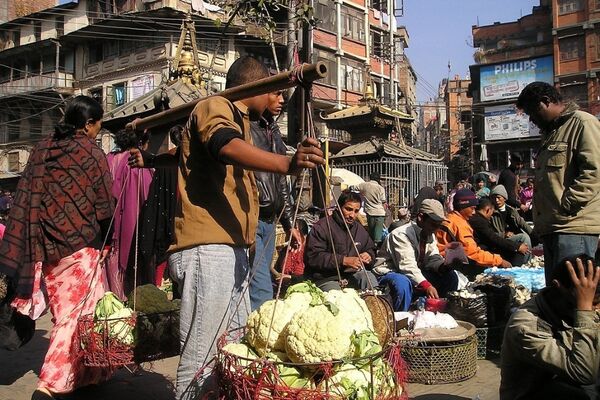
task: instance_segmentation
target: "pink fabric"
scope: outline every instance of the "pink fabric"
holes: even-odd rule
[[[0,239],[2,239],[4,234],[5,229],[5,225],[1,224],[0,225]]]
[[[43,280],[47,289],[49,303],[53,318],[54,325],[51,332],[49,347],[39,377],[39,387],[43,387],[55,393],[69,393],[79,387],[100,382],[109,378],[114,370],[108,369],[85,367],[79,354],[79,343],[77,337],[77,321],[80,316],[93,313],[96,304],[106,291],[106,287],[101,268],[98,264],[99,251],[92,248],[84,248],[54,264],[47,264],[42,266]],[[24,304],[24,299],[15,299],[12,304],[20,312],[27,311],[22,308]]]
[[[155,285],[159,288],[162,284],[163,277],[167,266],[167,261],[164,261],[156,267],[155,281]]]
[[[531,208],[534,191],[534,188],[526,187],[520,191],[520,202],[525,205],[529,208]]]
[[[112,251],[107,264],[107,277],[110,290],[123,300],[126,298],[123,281],[128,264],[130,251],[135,239],[135,229],[141,208],[147,198],[153,175],[153,169],[130,168],[128,164],[129,151],[117,153],[109,153],[107,158],[113,178],[112,195],[118,202],[115,212],[113,241],[112,246]]]

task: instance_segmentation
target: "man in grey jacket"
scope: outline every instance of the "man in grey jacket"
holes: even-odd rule
[[[501,373],[500,400],[539,399],[596,399],[598,377],[600,362],[600,314],[598,310],[600,303],[600,294],[598,284],[600,277],[600,267],[594,267],[591,260],[585,254],[561,261],[553,272],[551,285],[542,290],[538,295],[527,302],[511,316],[505,330],[501,353]]]
[[[528,115],[531,121],[539,127],[542,135],[542,142],[536,158],[536,189],[533,200],[533,208],[535,231],[543,243],[544,251],[546,283],[549,284],[552,270],[558,261],[564,258],[583,253],[593,258],[597,248],[600,229],[600,123],[596,117],[580,110],[576,104],[563,102],[560,94],[554,86],[543,82],[533,82],[525,87],[519,96],[516,106]]]

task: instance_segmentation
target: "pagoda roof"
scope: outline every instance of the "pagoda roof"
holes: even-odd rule
[[[376,103],[374,104],[361,104],[343,109],[329,114],[320,115],[329,127],[348,130],[350,132],[360,127],[366,127],[385,128],[388,126],[393,126],[396,119],[401,123],[410,123],[415,120],[413,117],[400,111],[394,110],[385,106]]]
[[[164,110],[164,103],[159,100],[162,98],[169,98],[168,108],[173,108],[199,98],[206,96],[205,90],[199,90],[196,86],[181,79],[171,82],[162,84],[149,92],[110,111],[105,113],[102,123],[108,127],[112,127],[125,124],[137,118],[141,118]]]
[[[427,161],[441,162],[443,158],[427,152],[408,146],[402,142],[398,143],[390,140],[378,138],[370,138],[372,139],[352,145],[343,149],[338,153],[331,157],[331,159],[338,160],[345,158],[375,155],[410,159],[417,159]]]

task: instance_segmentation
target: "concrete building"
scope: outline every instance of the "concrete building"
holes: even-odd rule
[[[46,9],[50,8],[58,4],[58,0],[4,0],[0,2],[0,24],[6,22]]]
[[[80,0],[69,2],[0,24],[0,34],[5,40],[0,52],[0,177],[21,172],[27,161],[32,146],[44,136],[52,132],[55,124],[60,120],[65,101],[71,96],[79,94],[89,95],[101,102],[108,116],[114,110],[158,87],[169,79],[170,65],[176,52],[181,29],[181,24],[187,13],[191,13],[196,26],[198,63],[205,82],[210,81],[210,91],[223,90],[227,68],[242,53],[236,50],[234,42],[260,55],[260,49],[246,45],[250,39],[238,34],[241,30],[233,27],[223,42],[219,51],[215,53],[220,32],[212,20],[223,17],[224,13],[218,8],[194,10],[190,2],[179,0],[153,0],[142,2],[108,2],[97,0]],[[113,148],[110,132],[103,132],[97,141],[107,153]]]
[[[462,141],[472,136],[471,131],[472,98],[468,94],[468,88],[471,82],[469,79],[462,79],[459,75],[455,75],[452,79],[448,80],[445,88],[444,99],[446,110],[447,143],[444,143],[445,147],[445,154],[443,154],[446,161],[451,161],[460,149]]]
[[[446,106],[444,102],[444,96],[448,79],[444,79],[438,86],[438,92],[436,97],[420,104],[418,131],[418,140],[415,147],[430,153],[438,155],[443,155],[445,151],[443,132],[447,132],[447,121]]]
[[[321,21],[314,30],[313,39],[314,43],[313,62],[322,61],[328,65],[329,75],[325,80],[314,83],[313,89],[313,99],[316,109],[328,112],[357,104],[363,94],[365,75],[369,73],[373,82],[375,97],[380,103],[415,116],[414,105],[416,101],[416,77],[404,53],[404,48],[409,47],[409,36],[405,28],[397,25],[395,15],[401,15],[402,1],[397,2],[385,0],[314,0],[315,14]],[[345,132],[329,131],[329,137],[345,140]],[[404,135],[411,138],[416,132],[416,124],[412,125]],[[320,124],[319,129],[326,130],[325,124]]]
[[[600,2],[583,0],[552,0],[552,34],[554,54],[555,76],[555,83],[565,98],[576,101],[583,109],[599,117],[600,115]]]
[[[552,25],[552,8],[550,0],[540,0],[540,4],[532,8],[532,13],[524,16],[516,21],[504,23],[497,22],[491,25],[472,27],[473,41],[475,48],[474,59],[477,64],[469,66],[472,82],[470,93],[473,99],[473,143],[475,171],[486,170],[497,172],[506,167],[510,162],[510,155],[513,151],[521,154],[525,161],[523,176],[532,174],[533,155],[539,143],[539,129],[529,122],[527,116],[518,113],[514,105],[522,89],[529,83],[535,81],[544,81],[554,83],[554,71]]]

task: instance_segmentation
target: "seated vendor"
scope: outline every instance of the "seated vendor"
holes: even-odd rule
[[[510,241],[519,245],[526,244],[528,251],[532,246],[533,228],[522,218],[517,209],[507,204],[508,194],[503,185],[497,185],[491,192],[490,197],[495,206],[495,210],[490,220],[492,227],[497,233]],[[520,266],[528,262],[532,256],[530,251],[525,252],[513,252],[506,255],[513,266]],[[503,256],[506,254],[501,252]]]
[[[598,285],[600,278],[600,268],[593,266],[591,258],[585,255],[564,259],[554,269],[551,284],[517,310],[511,317],[506,327],[501,352],[501,373],[500,400],[537,399],[596,399],[597,389],[592,386],[598,383],[600,360],[600,289]]]
[[[512,265],[499,255],[484,250],[475,242],[474,237],[473,228],[469,225],[469,221],[474,214],[479,201],[471,190],[465,189],[461,189],[456,192],[453,201],[453,211],[448,214],[440,229],[436,233],[440,254],[445,257],[446,249],[446,245],[451,242],[461,242],[470,264],[461,270],[468,278],[473,279],[483,268],[494,267],[508,268]]]
[[[304,256],[305,270],[305,277],[313,282],[324,291],[340,289],[340,278],[347,282],[347,286],[360,290],[372,289],[377,286],[377,280],[370,270],[375,256],[375,245],[365,228],[356,219],[362,204],[362,199],[359,193],[349,191],[345,191],[337,198],[341,213],[336,209],[331,216],[327,215],[314,224],[307,237]]]
[[[479,201],[475,215],[468,221],[474,231],[474,237],[476,242],[482,249],[501,254],[503,258],[507,259],[513,266],[521,266],[524,260],[530,253],[530,248],[527,242],[523,242],[512,240],[504,235],[495,230],[491,220],[495,212],[495,208],[491,199],[484,198]]]
[[[432,298],[445,297],[448,291],[458,290],[458,277],[451,267],[445,265],[444,259],[439,253],[435,233],[440,227],[445,218],[443,206],[438,200],[430,199],[424,199],[417,210],[417,215],[415,220],[392,231],[386,238],[378,254],[374,268],[375,275],[379,275],[379,285],[388,285],[391,290],[395,311],[407,311],[411,301],[413,287],[423,292],[428,297]]]

